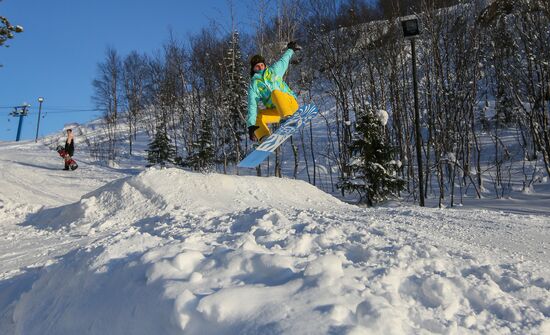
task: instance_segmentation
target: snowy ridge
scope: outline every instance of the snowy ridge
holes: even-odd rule
[[[548,223],[544,218],[533,216],[530,225],[513,223],[519,216],[483,211],[443,211],[411,208],[370,210],[347,205],[304,182],[284,179],[195,174],[177,169],[150,169],[138,175],[117,180],[85,195],[76,203],[35,213],[26,224],[47,230],[96,236],[91,243],[65,255],[39,273],[31,288],[12,307],[15,334],[129,334],[402,334],[425,333],[448,334],[500,332],[539,334],[550,331],[550,282],[544,260],[537,257],[535,249],[499,256],[491,237],[504,238],[509,235],[550,236]],[[512,238],[505,244],[513,247]]]
[[[232,176],[217,174],[204,174],[188,172],[178,169],[159,170],[151,169],[136,176],[119,179],[83,196],[80,201],[69,205],[42,211],[30,219],[31,223],[35,222],[45,228],[57,229],[61,228],[77,230],[87,234],[99,228],[104,230],[115,225],[129,225],[148,217],[158,217],[160,221],[170,223],[170,219],[178,220],[178,214],[201,216],[209,216],[227,214],[252,208],[268,208],[272,209],[303,208],[318,209],[333,208],[342,210],[352,207],[302,181],[292,181],[288,179]]]

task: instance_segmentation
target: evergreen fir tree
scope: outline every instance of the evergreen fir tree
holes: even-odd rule
[[[165,164],[165,162],[172,162],[175,155],[175,149],[167,135],[166,128],[163,124],[157,126],[155,137],[152,142],[149,143],[147,153],[148,151],[148,161],[152,164]]]
[[[247,133],[245,117],[247,106],[247,90],[248,84],[244,74],[245,67],[243,62],[239,39],[239,32],[233,31],[230,36],[227,50],[225,58],[226,78],[224,93],[224,105],[227,109],[228,123],[230,130],[228,133],[228,138],[224,142],[228,144],[229,148],[229,156],[230,161],[236,162],[243,158],[243,151],[241,147],[241,143],[243,138]]]
[[[184,163],[184,165],[197,171],[206,172],[210,171],[213,167],[215,162],[215,153],[213,144],[213,140],[212,117],[210,113],[206,113],[201,120],[201,128],[199,132],[199,136],[198,141],[194,143],[193,150],[189,154]]]
[[[349,192],[358,192],[361,202],[365,202],[371,206],[376,203],[386,200],[393,195],[404,188],[405,182],[398,177],[397,170],[400,164],[394,160],[394,148],[387,144],[384,134],[384,128],[385,120],[378,115],[369,107],[365,107],[356,114],[356,127],[351,146],[352,156],[347,166],[351,172],[350,176],[345,178],[340,181],[340,187]]]

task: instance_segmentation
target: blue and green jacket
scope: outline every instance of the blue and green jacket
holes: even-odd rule
[[[273,90],[278,90],[290,94],[296,98],[297,97],[283,80],[283,77],[288,68],[290,60],[294,53],[294,50],[288,49],[279,60],[261,72],[255,73],[251,80],[248,92],[248,103],[247,126],[248,127],[256,124],[256,121],[258,109],[258,103],[261,101],[266,108],[270,109],[275,107],[271,99],[271,94]]]

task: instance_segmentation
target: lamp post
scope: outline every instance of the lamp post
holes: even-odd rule
[[[414,95],[415,119],[415,136],[417,156],[419,192],[419,205],[423,207],[424,205],[424,185],[422,157],[422,138],[420,130],[420,117],[419,106],[418,89],[417,76],[416,53],[416,39],[421,34],[418,17],[411,17],[413,18],[404,19],[402,23],[404,38],[409,39],[411,44],[413,81]]]
[[[36,135],[35,139],[35,143],[37,142],[39,130],[40,120],[41,114],[41,110],[42,104],[44,100],[43,96],[38,98],[39,106],[39,111],[37,123]]]

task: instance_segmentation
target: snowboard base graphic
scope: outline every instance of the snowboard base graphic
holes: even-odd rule
[[[238,167],[253,168],[257,166],[262,162],[290,137],[308,122],[315,117],[318,113],[317,107],[311,104],[309,104],[301,107],[281,126],[272,134],[265,139],[257,148],[248,155],[237,165]]]

